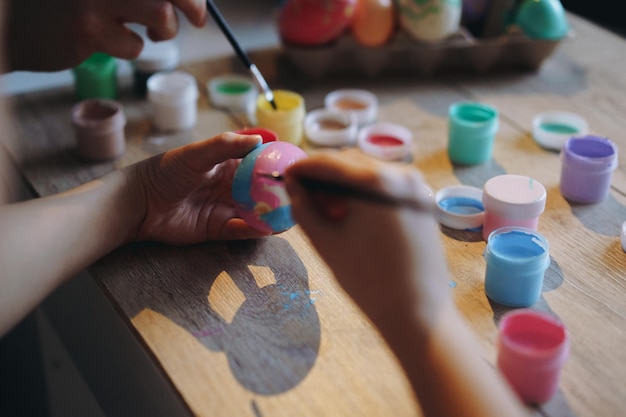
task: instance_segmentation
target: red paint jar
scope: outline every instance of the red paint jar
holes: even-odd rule
[[[361,128],[358,135],[358,144],[360,149],[364,152],[372,156],[385,160],[403,160],[411,156],[413,137],[412,132],[407,128],[401,125],[383,122],[378,122]]]

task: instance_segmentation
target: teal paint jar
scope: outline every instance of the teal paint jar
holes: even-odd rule
[[[450,106],[449,110],[448,125],[448,155],[452,163],[462,165],[477,165],[491,160],[495,136],[499,128],[498,113],[494,107],[485,104],[474,102],[459,102]]]
[[[485,286],[485,292],[491,300],[509,307],[527,307],[536,303],[540,299],[545,273],[550,263],[549,246],[547,239],[539,233],[531,229],[518,227],[503,227],[493,231],[489,236],[484,253],[486,263]]]
[[[77,66],[72,69],[76,95],[79,100],[83,100],[95,98],[106,99],[115,99],[117,96],[117,60],[112,56],[99,52],[94,54]]]

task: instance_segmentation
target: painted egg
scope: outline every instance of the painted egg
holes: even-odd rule
[[[441,40],[458,31],[460,27],[461,15],[462,9],[461,0],[397,0],[400,26],[414,38],[421,41],[436,41]]]
[[[249,154],[244,157],[234,175],[232,187],[232,195],[238,215],[256,229],[265,232],[277,233],[285,231],[295,225],[291,212],[290,200],[282,182],[270,177],[275,173],[282,175],[288,167],[297,161],[307,157],[306,153],[299,147],[288,142],[275,141],[262,144],[253,149]]]
[[[358,43],[365,46],[379,46],[384,44],[391,38],[395,31],[396,19],[395,7],[392,0],[358,0],[357,10],[351,28],[352,34]]]
[[[352,23],[356,10],[357,0],[288,0],[280,10],[278,19],[279,33],[284,42],[295,44],[312,46],[326,44],[336,39],[348,29]]]

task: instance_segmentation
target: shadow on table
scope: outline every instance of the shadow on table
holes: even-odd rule
[[[227,357],[232,373],[243,386],[253,392],[264,395],[272,395],[287,391],[302,381],[314,365],[319,350],[321,331],[319,319],[308,283],[308,273],[300,258],[287,241],[279,237],[273,236],[261,239],[223,243],[214,243],[176,248],[163,245],[132,245],[118,250],[114,256],[126,258],[120,264],[146,271],[143,275],[153,277],[150,283],[138,288],[125,288],[141,284],[130,280],[117,280],[105,284],[112,292],[125,295],[120,298],[124,309],[132,318],[147,308],[162,314],[193,335],[208,349],[224,353]],[[226,285],[221,286],[223,293],[215,294],[218,301],[228,303],[227,310],[235,313],[222,315],[211,303],[210,291],[218,278],[223,279],[230,278],[240,293]],[[260,287],[252,271],[262,269],[261,274],[273,276],[275,282]]]

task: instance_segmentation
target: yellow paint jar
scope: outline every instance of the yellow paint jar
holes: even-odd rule
[[[306,113],[304,99],[301,95],[291,91],[281,90],[273,90],[274,100],[277,108],[275,110],[271,104],[262,94],[257,97],[255,113],[257,126],[271,130],[277,133],[279,140],[289,142],[300,146],[303,137],[304,121]]]

